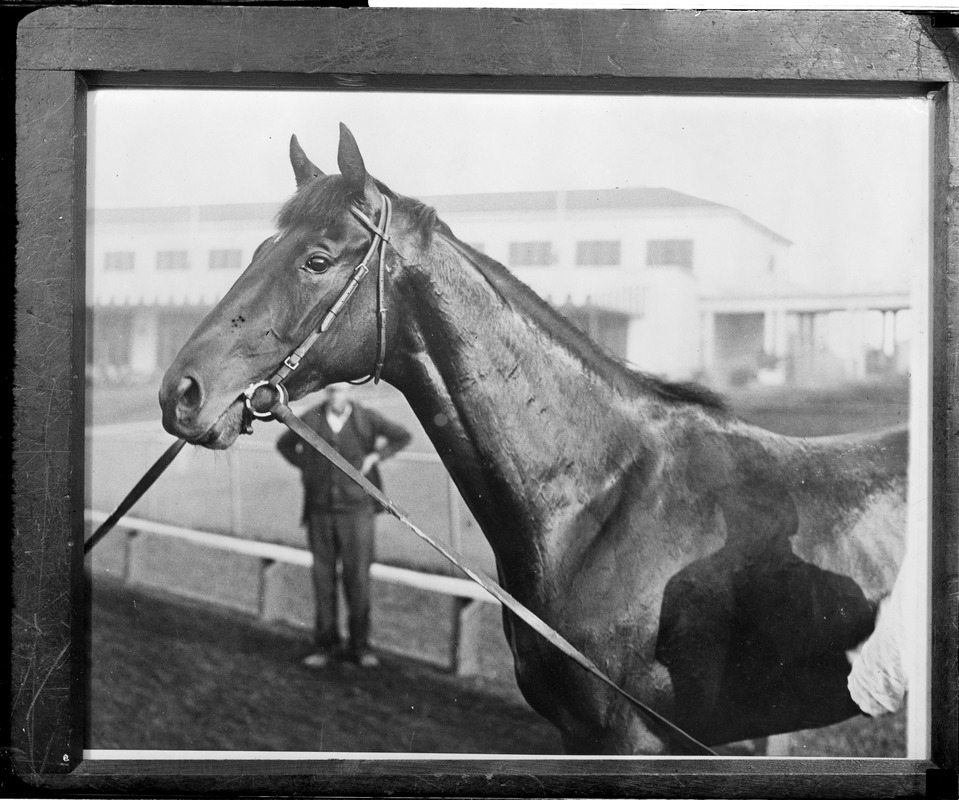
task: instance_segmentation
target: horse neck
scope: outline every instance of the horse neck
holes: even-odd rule
[[[527,570],[521,579],[528,582],[563,533],[582,526],[583,511],[614,492],[621,474],[648,448],[640,425],[645,401],[610,380],[611,365],[594,348],[567,328],[567,324],[504,269],[489,263],[456,240],[437,235],[422,259],[398,283],[405,332],[390,380],[404,393],[486,534],[503,570]]]

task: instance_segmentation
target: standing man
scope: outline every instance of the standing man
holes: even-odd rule
[[[287,431],[278,439],[277,448],[286,460],[301,470],[305,494],[303,516],[313,557],[312,571],[315,599],[314,651],[303,660],[303,666],[316,669],[326,666],[341,645],[337,619],[337,563],[341,563],[343,585],[348,608],[349,639],[345,650],[348,658],[363,667],[376,667],[380,663],[368,644],[370,609],[370,569],[374,553],[374,500],[292,431]],[[412,438],[407,430],[372,410],[351,401],[349,384],[339,383],[327,387],[324,401],[303,415],[303,420],[377,487],[381,487],[378,464],[406,446]]]

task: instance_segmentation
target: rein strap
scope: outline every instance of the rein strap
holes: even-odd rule
[[[715,752],[619,686],[603,672],[586,656],[554,629],[517,600],[497,583],[466,563],[461,555],[449,549],[420,529],[405,512],[354,467],[338,452],[295,414],[279,395],[269,413],[297,434],[375,500],[382,508],[461,570],[534,630],[563,653],[630,702],[644,714],[655,726],[668,731],[669,736],[691,754],[716,756]]]
[[[461,570],[555,647],[635,706],[657,727],[666,731],[670,738],[691,754],[717,756],[715,752],[619,686],[574,646],[505,590],[478,570],[468,565],[460,555],[450,550],[427,534],[411,521],[406,513],[357,470],[311,428],[298,418],[287,404],[285,388],[281,384],[275,386],[276,399],[269,412],[272,418],[279,420],[298,435],[371,496],[381,507]],[[86,555],[106,535],[166,469],[187,442],[178,438],[147,472],[113,512],[85,542],[83,549]]]
[[[117,523],[155,482],[174,459],[186,443],[184,439],[178,438],[154,463],[109,516],[85,542],[83,548],[84,554],[88,554],[92,549]]]

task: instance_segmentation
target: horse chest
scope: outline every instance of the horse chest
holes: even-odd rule
[[[615,544],[610,531],[605,544],[546,560],[537,595],[537,612],[613,680],[647,702],[665,711],[671,703],[669,676],[662,664],[657,663],[655,649],[663,587],[677,565],[664,569],[652,568],[642,547],[628,537]],[[514,654],[517,682],[528,703],[565,732],[576,731],[575,740],[594,738],[624,722],[613,720],[623,713],[621,699],[594,680],[580,667],[524,625],[515,623],[506,613],[505,630]]]

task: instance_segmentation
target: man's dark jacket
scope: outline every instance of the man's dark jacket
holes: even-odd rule
[[[373,501],[364,491],[292,431],[286,431],[277,442],[277,448],[283,457],[300,470],[304,488],[304,519],[310,510],[348,512],[372,509]],[[409,444],[411,436],[407,430],[372,410],[352,402],[352,410],[341,432],[335,435],[326,420],[326,403],[313,407],[302,416],[303,421],[334,447],[355,469],[359,470],[366,455],[377,451],[382,462]],[[383,489],[378,467],[374,466],[366,476],[376,487]],[[378,440],[386,442],[377,448]]]

